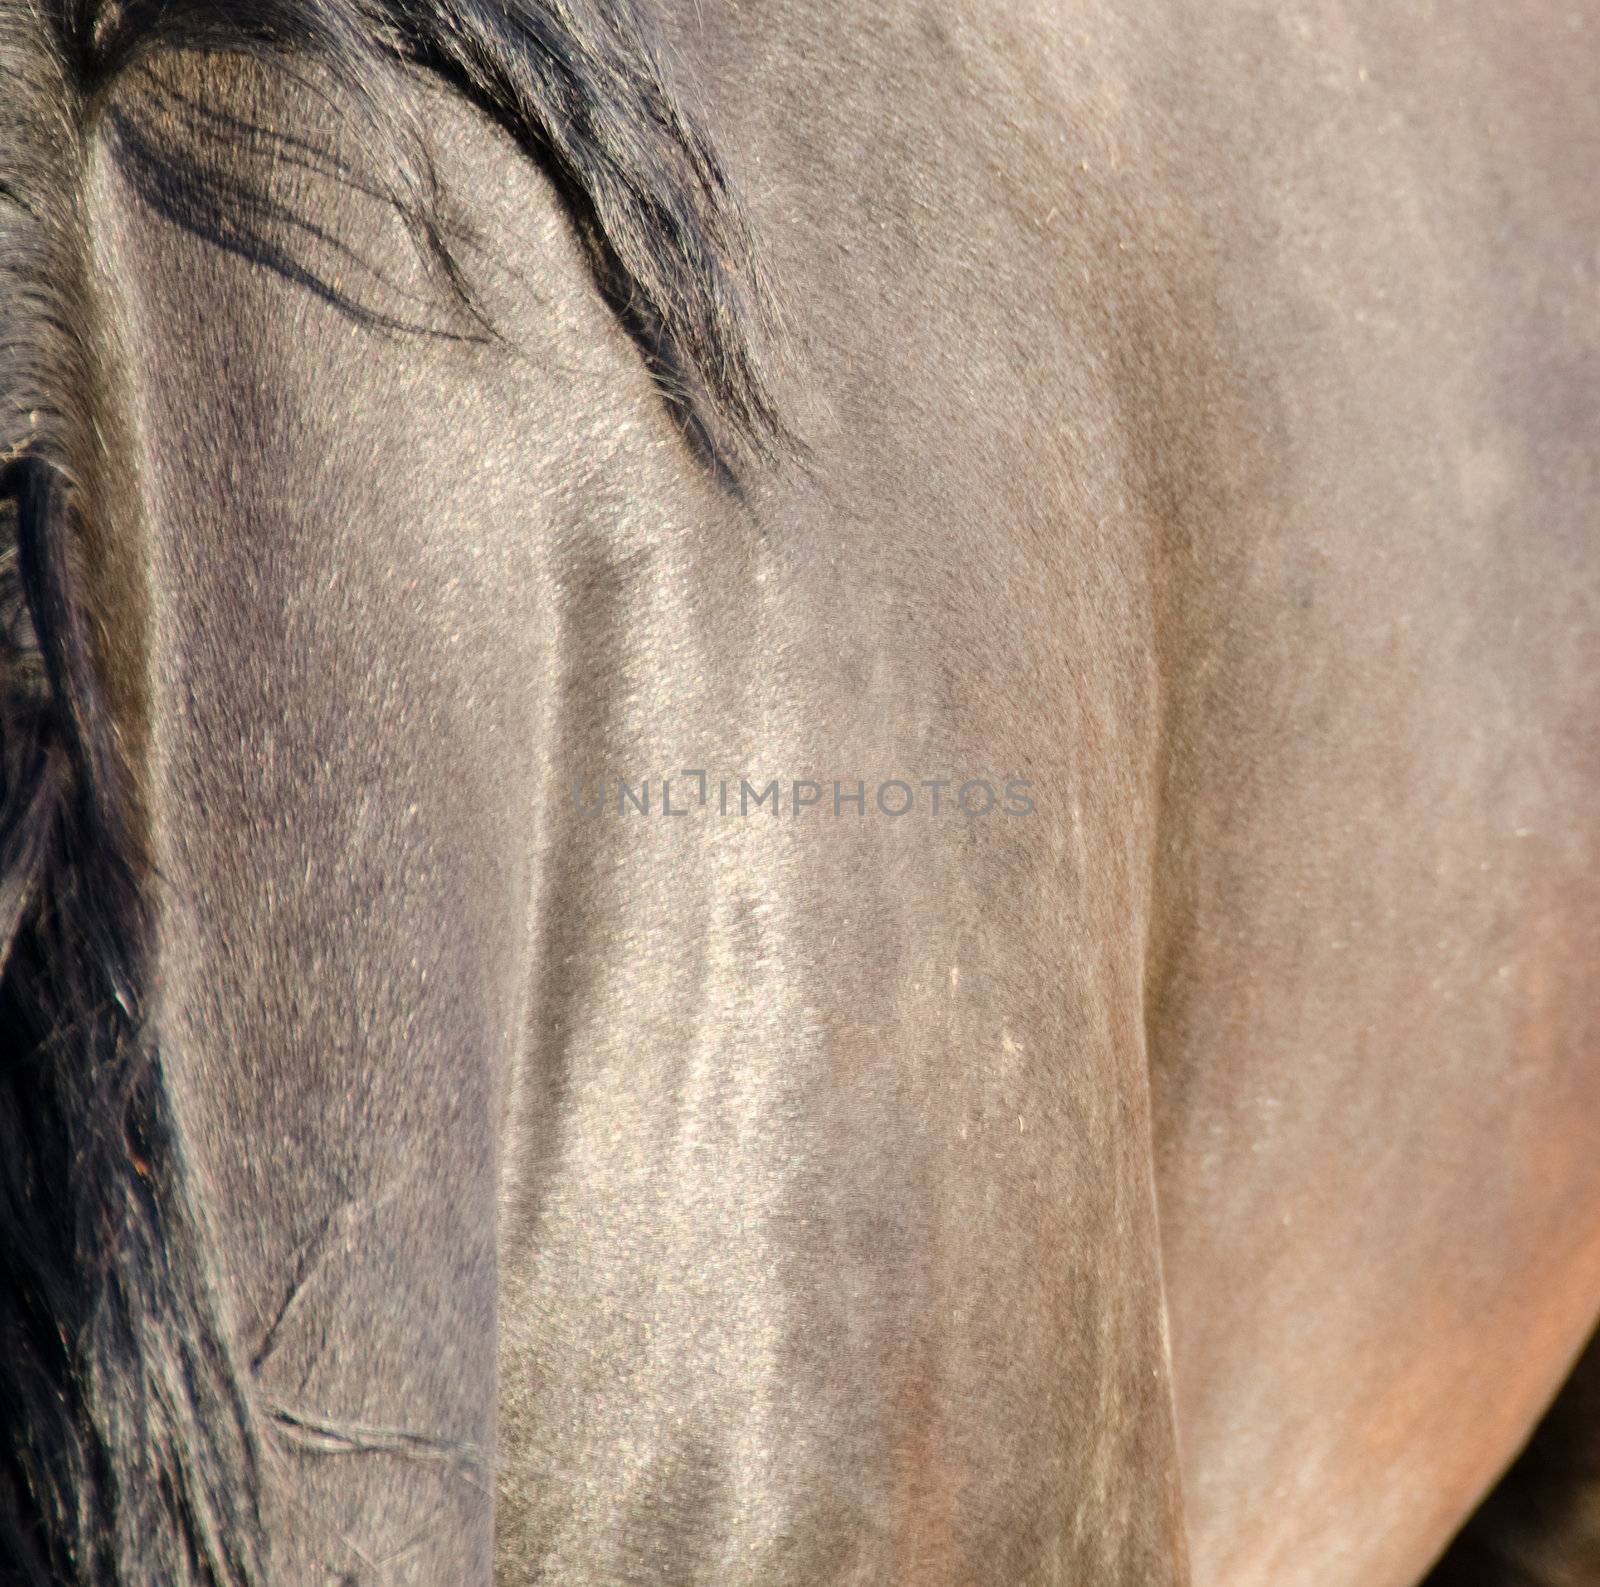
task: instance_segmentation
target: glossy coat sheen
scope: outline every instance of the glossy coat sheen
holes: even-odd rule
[[[316,63],[168,52],[111,83],[89,130],[82,201],[114,509],[83,529],[111,699],[133,765],[158,899],[155,1020],[220,1302],[251,1391],[277,1410],[262,1479],[272,1584],[780,1587],[1403,1587],[1418,1582],[1541,1417],[1600,1308],[1600,756],[1595,684],[1600,662],[1600,24],[1576,6],[676,0],[658,7],[672,74],[742,191],[785,327],[768,348],[775,407],[802,447],[718,469],[687,440],[596,279],[560,186],[445,82],[394,69],[433,150],[453,247],[494,335],[461,308],[385,197],[379,158]],[[661,816],[660,778],[722,780],[1028,779],[1030,815],[840,813]],[[1540,1575],[1514,1576],[1501,1527],[1444,1587],[1600,1581],[1547,1527]],[[248,229],[186,206],[196,159],[255,200]],[[649,779],[652,815],[618,813],[613,779]],[[600,817],[573,803],[601,777],[613,796]]]

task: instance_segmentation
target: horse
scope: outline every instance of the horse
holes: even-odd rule
[[[0,0],[0,1426],[0,1577],[21,1587],[1022,1584],[1134,1587],[1562,1587],[1599,1581],[1600,1071],[1600,735],[1600,458],[1600,37],[1576,7],[1160,0]]]

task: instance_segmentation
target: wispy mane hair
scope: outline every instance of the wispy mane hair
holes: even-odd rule
[[[639,344],[680,419],[714,450],[773,455],[790,442],[763,374],[761,352],[777,329],[772,295],[759,265],[746,218],[708,131],[684,108],[666,73],[646,0],[130,0],[123,6],[75,23],[79,37],[68,45],[102,83],[156,51],[184,48],[290,53],[313,59],[375,138],[403,213],[422,242],[460,285],[435,213],[436,186],[423,133],[391,67],[399,59],[431,68],[503,127],[554,179],[582,236],[599,285]]]

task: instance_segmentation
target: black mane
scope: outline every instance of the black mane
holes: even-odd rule
[[[758,349],[773,329],[770,292],[757,265],[749,229],[710,137],[679,101],[662,66],[646,9],[631,0],[226,0],[133,0],[101,21],[79,20],[62,48],[83,61],[90,81],[103,83],[153,51],[187,48],[290,53],[321,65],[345,101],[364,118],[386,158],[395,196],[420,239],[460,285],[435,214],[436,193],[425,144],[391,65],[412,62],[436,72],[504,128],[553,177],[584,240],[598,284],[637,341],[667,398],[696,439],[715,452],[745,448],[767,454],[784,434],[763,376]]]
[[[98,367],[78,186],[96,101],[118,74],[160,49],[187,48],[299,54],[320,64],[390,153],[397,200],[423,241],[446,263],[424,144],[393,68],[398,61],[438,71],[510,132],[554,176],[588,248],[598,282],[637,340],[688,430],[712,456],[773,451],[783,434],[755,352],[771,323],[746,224],[708,137],[676,100],[634,0],[130,0],[42,0],[0,10],[0,77],[8,92],[0,137],[0,1577],[4,1587],[246,1587],[263,1579],[262,1456],[273,1425],[220,1320],[204,1238],[145,1005],[153,935],[130,775],[99,686],[76,561],[115,460],[94,460]]]

